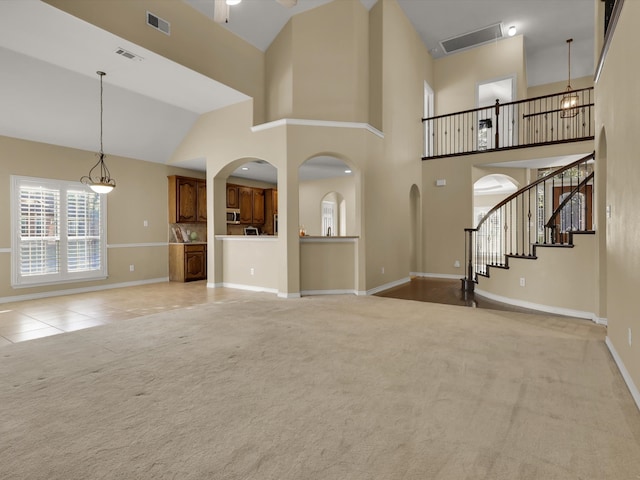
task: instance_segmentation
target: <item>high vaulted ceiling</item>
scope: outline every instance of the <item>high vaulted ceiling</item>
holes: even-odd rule
[[[245,95],[37,0],[0,0],[0,135],[9,136],[93,151],[98,147],[99,116],[97,108],[99,97],[97,70],[106,71],[104,95],[104,140],[106,153],[165,164],[200,114],[246,99]],[[438,41],[499,22],[506,26],[515,25],[525,41],[528,79],[531,85],[566,80],[566,37],[575,38],[572,53],[572,77],[593,75],[593,27],[594,7],[593,0],[397,0],[435,58],[440,56]],[[265,49],[292,15],[332,0],[299,0],[296,7],[288,9],[273,0],[244,0],[240,5],[231,7],[230,23],[222,25],[259,48]],[[116,48],[124,48],[144,57],[144,62],[132,62],[114,55]],[[208,15],[213,13],[213,0],[183,0]],[[203,169],[205,163],[201,158],[181,165],[190,168]],[[377,0],[361,0],[367,9]],[[190,89],[175,89],[179,84],[190,84]]]

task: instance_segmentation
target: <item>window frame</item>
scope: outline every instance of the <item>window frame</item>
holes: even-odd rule
[[[105,280],[108,276],[107,239],[107,201],[104,195],[98,194],[100,215],[99,234],[100,244],[99,248],[100,260],[100,268],[76,272],[68,272],[68,227],[69,227],[67,206],[68,192],[81,190],[94,194],[86,185],[79,182],[25,176],[11,175],[11,287],[17,288],[33,287],[78,282]],[[45,273],[33,275],[25,275],[21,274],[21,209],[20,189],[27,185],[37,186],[58,190],[60,198],[59,205],[58,221],[60,253],[60,270],[55,273]]]

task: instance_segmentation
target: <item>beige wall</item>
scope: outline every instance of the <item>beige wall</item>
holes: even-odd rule
[[[639,246],[640,218],[638,184],[640,177],[640,164],[638,160],[637,133],[640,129],[640,117],[637,113],[640,106],[640,90],[637,86],[637,79],[640,75],[640,59],[637,54],[637,27],[640,22],[640,2],[626,0],[604,64],[601,76],[595,87],[597,128],[596,147],[597,156],[596,161],[597,172],[606,171],[606,183],[601,182],[603,177],[596,177],[598,194],[598,210],[603,218],[605,204],[611,206],[611,217],[598,219],[599,231],[606,227],[606,246],[600,250],[606,252],[606,272],[600,275],[608,280],[602,291],[607,293],[606,312],[608,320],[608,337],[619,355],[637,388],[640,384],[640,317],[634,300],[640,280],[640,250]],[[629,345],[628,336],[631,328],[633,344]]]
[[[515,75],[517,84],[516,93],[516,99],[526,98],[527,92],[526,88],[527,82],[526,76],[523,35],[518,35],[486,45],[440,58],[435,61],[435,84],[431,84],[435,91],[436,97],[436,115],[466,110],[476,107],[477,99],[477,83],[484,82]]]
[[[357,284],[356,280],[357,272],[356,256],[357,252],[357,239],[301,239],[300,243],[301,293],[357,293]]]
[[[527,88],[527,98],[533,98],[548,95],[557,94],[565,91],[567,87],[567,80],[563,81],[557,82]],[[574,79],[571,80],[571,85],[572,89],[577,90],[594,86],[593,76],[587,76]]]
[[[264,53],[243,40],[180,0],[165,0],[161,1],[145,0],[110,1],[62,0],[44,0],[49,4],[127,40],[132,42],[246,94],[254,99],[254,121],[261,124],[264,120]],[[171,23],[171,36],[166,35],[146,25],[146,14],[147,10]]]
[[[383,43],[382,32],[382,2],[377,2],[370,11],[369,16],[369,124],[380,130],[382,129],[382,78],[383,66],[382,57],[383,51],[382,47]]]
[[[276,292],[278,288],[278,260],[277,253],[278,239],[273,237],[262,237],[252,239],[240,236],[235,236],[230,238],[222,239],[218,238],[213,242],[209,241],[209,245],[214,244],[216,249],[220,251],[222,258],[224,285]]]
[[[266,122],[284,118],[293,118],[293,34],[292,21],[289,21],[277,36],[267,50],[265,56],[265,83],[266,95],[265,118]]]
[[[15,289],[11,288],[10,267],[11,253],[0,253],[0,261],[3,267],[0,271],[0,298],[80,288],[96,287],[127,282],[140,282],[168,277],[168,190],[167,175],[176,174],[203,178],[202,173],[170,167],[160,164],[107,155],[106,162],[117,183],[116,189],[107,196],[107,207],[108,279],[103,281],[70,283],[61,285]],[[87,173],[96,161],[96,153],[5,137],[0,137],[0,183],[6,187],[0,190],[0,224],[11,225],[10,175],[15,175],[75,181]],[[0,230],[0,248],[11,248],[10,228]],[[135,264],[135,272],[128,271],[131,264]],[[136,244],[155,244],[152,246],[136,246]],[[148,227],[142,226],[146,219]]]
[[[596,255],[597,243],[595,235],[574,235],[574,248],[540,247],[536,249],[537,260],[509,258],[509,269],[489,268],[490,278],[480,277],[477,287],[481,294],[485,291],[498,296],[543,307],[550,307],[549,311],[561,312],[591,318],[596,306],[595,302],[597,281],[595,272],[596,266],[594,259]],[[524,277],[525,287],[520,286],[520,281]]]
[[[293,74],[293,118],[364,122],[368,121],[369,76],[368,61],[368,12],[359,0],[342,0],[335,1],[293,17],[291,43]]]

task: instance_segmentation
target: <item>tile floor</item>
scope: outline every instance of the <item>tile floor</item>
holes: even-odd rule
[[[106,324],[113,322],[118,322],[163,311],[172,310],[232,297],[235,291],[227,289],[208,289],[205,280],[200,282],[180,283],[169,282],[54,297],[0,304],[0,347],[9,344]]]

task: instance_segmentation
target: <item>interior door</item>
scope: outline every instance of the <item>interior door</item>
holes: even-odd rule
[[[574,196],[562,209],[556,221],[556,242],[563,243],[567,243],[569,232],[576,231],[589,231],[593,229],[592,220],[592,206],[593,202],[592,191],[592,185],[586,185],[579,190]],[[554,186],[553,197],[553,211],[555,211],[560,205],[571,193],[574,189],[576,185]]]

